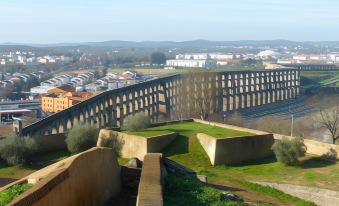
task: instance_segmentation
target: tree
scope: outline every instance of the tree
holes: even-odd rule
[[[164,53],[160,52],[153,52],[151,55],[151,64],[165,64],[166,62],[166,57]]]
[[[135,114],[129,115],[124,119],[123,128],[124,130],[131,131],[140,131],[146,129],[150,126],[151,122],[151,120],[149,116],[144,113],[140,112]]]
[[[79,153],[91,148],[95,146],[97,141],[98,133],[99,130],[93,126],[87,125],[75,125],[67,134],[66,142],[68,150],[72,153]]]
[[[215,106],[214,102],[216,98],[215,93],[215,86],[212,79],[213,75],[207,72],[195,70],[181,76],[182,85],[178,89],[178,105],[176,105],[175,112],[179,119],[185,118],[189,118],[193,116],[197,115],[203,120],[207,119],[208,115],[213,113],[214,106]]]
[[[320,124],[329,131],[330,134],[332,139],[332,143],[335,144],[336,144],[336,140],[338,140],[339,138],[339,104],[338,104],[333,107],[329,109],[320,109],[320,118],[321,116]]]
[[[278,161],[286,165],[294,165],[298,163],[298,158],[304,156],[306,152],[306,147],[302,138],[295,138],[289,139],[285,137],[284,137],[280,140],[278,140],[273,144],[272,149],[274,152]]]
[[[7,164],[11,165],[15,165],[24,164],[28,163],[30,159],[38,149],[38,145],[37,144],[33,138],[23,137],[25,138],[19,137],[8,137],[0,140],[0,156]]]

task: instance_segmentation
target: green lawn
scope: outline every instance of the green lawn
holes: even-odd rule
[[[184,133],[188,131],[195,133],[204,133],[217,138],[231,137],[240,136],[253,135],[253,134],[245,132],[234,130],[218,127],[200,123],[196,122],[182,122],[180,123],[170,124],[156,127],[152,127],[147,129],[143,131],[131,132],[125,132],[128,134],[136,135],[145,137],[149,137],[159,135],[166,134],[171,132]]]
[[[134,135],[144,137],[150,137],[155,136],[162,135],[170,133],[170,131],[163,130],[157,131],[159,130],[152,130],[146,129],[148,130],[138,131],[123,131],[123,132],[128,134],[130,135]]]
[[[214,188],[210,187],[196,179],[191,176],[169,174],[169,175],[166,179],[166,184],[164,192],[164,206],[181,206],[194,205],[207,206],[211,205],[220,206],[241,206],[245,204],[225,199],[220,191]]]
[[[252,190],[250,187],[256,187],[258,191],[279,199],[287,203],[293,203],[296,205],[310,205],[308,202],[298,199],[289,198],[286,194],[282,195],[278,192],[273,192],[276,190],[269,191],[257,184],[252,183],[249,181],[264,181],[273,182],[294,184],[339,190],[339,163],[325,160],[318,157],[308,156],[300,160],[300,165],[291,167],[278,163],[274,157],[253,161],[245,162],[240,165],[230,165],[212,166],[206,153],[200,144],[196,137],[196,133],[201,132],[218,136],[219,132],[215,127],[192,122],[186,122],[182,123],[162,126],[151,128],[153,130],[164,130],[177,132],[178,136],[163,152],[164,156],[190,168],[201,174],[207,175],[212,180],[221,180],[226,179],[234,181]],[[234,132],[230,131],[229,133],[225,133],[225,136],[234,136]]]

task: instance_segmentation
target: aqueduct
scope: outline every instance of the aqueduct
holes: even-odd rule
[[[64,133],[74,125],[80,122],[96,126],[99,128],[118,126],[122,124],[126,115],[143,111],[150,115],[155,122],[162,114],[173,118],[173,114],[179,110],[178,103],[180,100],[180,89],[183,85],[184,78],[180,75],[172,75],[113,90],[107,91],[71,107],[32,124],[22,129],[21,135],[28,136]],[[298,97],[300,90],[300,74],[298,69],[284,69],[280,70],[254,71],[207,72],[205,76],[204,81],[215,96],[212,102],[215,112],[221,113],[225,113],[234,111],[272,103]],[[194,95],[194,93],[200,91],[189,91],[190,95]]]

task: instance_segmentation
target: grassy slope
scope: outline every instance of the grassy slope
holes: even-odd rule
[[[275,189],[270,190],[263,188],[256,184],[252,184],[248,182],[253,180],[258,181],[286,182],[292,184],[296,184],[334,189],[339,190],[339,164],[322,160],[314,157],[306,157],[302,162],[300,166],[290,167],[286,167],[280,163],[276,162],[275,158],[270,158],[258,161],[247,162],[241,165],[233,166],[211,166],[210,162],[205,152],[196,137],[196,133],[202,129],[199,127],[186,127],[189,125],[166,125],[159,128],[165,127],[168,131],[174,131],[179,133],[178,137],[168,146],[164,152],[165,156],[195,170],[199,173],[207,175],[208,177],[216,180],[226,178],[233,180],[247,187],[256,187],[258,192],[261,192],[275,197],[287,202],[292,202],[297,205],[309,205],[308,203],[298,199],[294,199],[284,195],[278,194]],[[295,203],[297,202],[302,202],[299,204]]]
[[[240,136],[251,135],[251,133],[250,133],[239,131],[223,128],[217,127],[195,122],[181,122],[183,123],[172,124],[161,126],[150,128],[147,129],[143,131],[133,132],[126,132],[126,133],[145,137],[149,137],[157,135],[165,134],[170,132],[174,132],[181,133],[186,131],[190,131],[196,133],[205,133],[211,136],[218,138],[229,137]]]
[[[160,135],[167,134],[171,131],[163,130],[152,130],[146,129],[148,130],[140,131],[125,131],[123,132],[131,135],[134,135],[144,137],[150,137]]]
[[[207,185],[190,176],[176,175],[171,174],[166,178],[166,182],[164,198],[164,206],[175,206],[198,205],[204,205],[233,206],[241,206],[246,204],[231,201],[225,199],[220,191],[214,188],[206,186]]]

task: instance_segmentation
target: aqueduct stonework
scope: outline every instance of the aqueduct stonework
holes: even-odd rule
[[[143,111],[150,115],[155,122],[160,115],[166,115],[170,117],[178,110],[178,104],[181,87],[185,78],[180,75],[175,75],[147,81],[137,84],[113,90],[107,91],[64,110],[25,127],[22,130],[21,135],[28,136],[64,133],[74,125],[80,122],[96,126],[99,128],[118,126],[122,124],[126,115]],[[252,107],[268,104],[298,97],[300,90],[300,74],[298,69],[284,69],[280,70],[252,71],[207,72],[205,81],[209,88],[214,94],[213,105],[215,112],[222,113],[230,112],[242,109],[248,109]],[[190,91],[191,96],[195,91]]]

